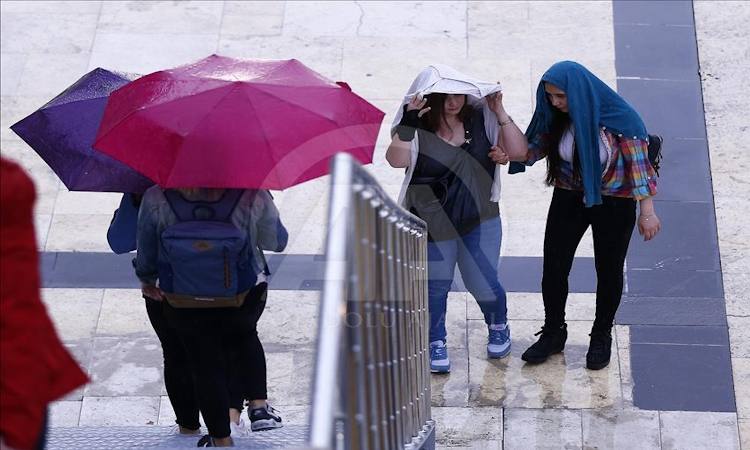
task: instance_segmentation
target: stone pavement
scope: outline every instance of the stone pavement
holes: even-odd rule
[[[651,130],[668,138],[656,207],[665,227],[655,241],[644,245],[635,235],[628,261],[626,292],[616,326],[616,349],[611,366],[598,372],[585,370],[584,359],[594,307],[591,235],[584,237],[573,271],[569,312],[570,341],[564,353],[537,367],[523,365],[520,357],[544,319],[539,285],[544,224],[550,192],[542,183],[543,164],[514,177],[503,174],[501,276],[509,292],[509,309],[514,345],[510,358],[488,362],[483,353],[484,328],[476,304],[458,283],[449,301],[449,342],[454,369],[450,375],[433,377],[433,409],[439,448],[512,449],[750,449],[750,234],[745,230],[750,211],[750,166],[737,152],[747,149],[750,109],[744,92],[750,71],[750,1],[576,2],[455,2],[21,1],[1,1],[1,154],[20,162],[31,174],[37,185],[36,225],[45,265],[44,300],[62,338],[92,379],[92,383],[54,404],[51,415],[52,427],[87,426],[171,425],[175,419],[163,388],[159,347],[125,259],[110,254],[105,239],[107,226],[120,197],[115,194],[68,192],[53,173],[9,128],[94,67],[146,73],[216,54],[248,58],[296,58],[329,78],[347,81],[354,91],[387,112],[371,171],[390,194],[396,196],[403,174],[384,163],[388,127],[400,100],[416,73],[429,63],[446,63],[478,78],[502,82],[507,108],[522,128],[530,121],[535,87],[542,73],[556,60],[575,59],[591,69],[639,108]],[[276,268],[260,332],[267,349],[271,400],[291,426],[307,423],[320,280],[319,258],[323,251],[328,192],[327,177],[275,194],[292,239],[283,257],[272,258]]]

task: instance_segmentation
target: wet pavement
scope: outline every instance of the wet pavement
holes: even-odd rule
[[[530,120],[536,83],[554,61],[573,58],[590,68],[638,109],[651,132],[665,136],[664,157],[655,205],[664,230],[648,244],[633,236],[627,262],[626,289],[617,318],[611,366],[595,373],[584,366],[594,307],[594,264],[590,232],[585,235],[574,264],[568,310],[570,339],[565,351],[541,366],[527,366],[519,358],[544,320],[540,290],[542,239],[550,190],[544,186],[542,163],[521,175],[503,175],[501,278],[507,290],[513,346],[509,359],[486,360],[482,315],[459,280],[449,298],[448,339],[453,367],[451,374],[433,377],[433,417],[437,423],[437,448],[558,449],[750,449],[750,233],[745,229],[750,212],[750,166],[740,153],[747,148],[750,108],[744,94],[750,70],[750,1],[555,2],[129,2],[3,2],[2,7],[2,154],[20,162],[31,174],[37,186],[36,224],[43,265],[44,299],[63,339],[93,382],[53,405],[52,427],[107,427],[171,425],[175,419],[162,384],[160,346],[149,324],[130,264],[131,255],[113,255],[106,245],[106,230],[119,195],[68,192],[47,165],[8,129],[94,67],[146,73],[216,54],[250,58],[296,58],[329,78],[342,81],[387,113],[370,171],[394,198],[404,175],[384,162],[388,126],[404,93],[419,70],[429,63],[450,64],[474,77],[502,82],[506,107],[523,130]],[[307,424],[318,298],[322,281],[328,178],[274,194],[291,237],[289,249],[268,259],[272,269],[268,307],[259,326],[268,357],[270,400],[292,428]]]

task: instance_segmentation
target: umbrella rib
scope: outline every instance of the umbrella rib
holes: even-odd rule
[[[352,142],[354,141],[344,127],[342,127],[332,119],[326,116],[320,114],[317,110],[296,104],[294,106],[317,115],[333,125],[337,129],[343,130]],[[271,97],[287,102],[288,100],[278,95],[265,90],[255,88],[259,91]],[[273,152],[269,152],[274,163],[277,165],[280,161]],[[263,135],[266,142],[267,148],[271,148],[270,142],[266,139],[266,134],[264,131]],[[319,87],[310,87],[314,89],[329,89],[332,87],[326,86]],[[251,104],[254,104],[253,99],[249,96],[245,96]],[[273,85],[269,83],[254,83],[257,85]],[[263,128],[262,121],[258,121],[262,129]],[[280,181],[277,174],[277,182],[281,182]]]
[[[352,138],[347,129],[347,127],[340,126],[337,122],[330,118],[321,114],[316,110],[295,104],[294,106],[313,113],[330,123],[337,129],[343,131],[349,139],[350,142],[356,144],[356,140]],[[288,101],[288,100],[276,94],[265,91],[264,89],[256,89],[271,97],[284,101]],[[271,157],[275,164],[279,163],[278,157],[277,159],[274,153],[271,152]],[[314,89],[331,89],[327,86],[322,86],[320,87],[310,87]],[[265,133],[263,133],[268,148],[271,148]],[[253,104],[253,99],[249,96],[246,96],[249,101]],[[268,85],[270,83],[262,83]],[[357,96],[353,92],[352,95]],[[255,84],[261,84],[260,82]]]
[[[271,144],[265,132],[265,129],[261,120],[257,121],[259,127],[264,131],[261,133],[266,144],[266,147],[269,151],[267,152],[271,157],[271,159],[274,163],[274,168],[279,162],[272,151],[270,151],[271,148]],[[249,96],[246,96],[249,102],[255,107],[252,100]],[[280,184],[280,181],[278,175],[275,175],[277,184]]]
[[[318,110],[304,106],[296,104],[294,106],[304,110],[312,113],[339,127],[339,124],[332,119],[324,115],[321,115]],[[268,92],[262,89],[257,89],[267,95],[285,102],[289,100],[276,94]],[[314,89],[330,89],[330,87],[324,87],[314,87]],[[248,97],[252,104],[252,98]],[[267,83],[263,83],[267,85],[272,85]]]
[[[321,87],[325,87],[327,88],[335,86],[335,83],[332,83],[324,77],[295,59],[290,59],[283,62],[285,63],[275,67],[265,74],[264,77],[268,78],[267,77],[281,70],[286,68],[294,62],[296,61],[299,64],[305,69],[314,74],[316,78],[320,81],[325,81],[326,85]],[[267,83],[256,81],[252,81],[251,84],[266,85],[277,85],[274,83]]]
[[[289,100],[277,94],[259,88],[256,86],[277,86],[271,83],[253,83],[248,86],[250,86],[264,94],[288,103]],[[320,114],[319,110],[312,107],[308,107],[294,103],[292,104],[296,107],[312,113],[339,127],[340,127],[338,123],[332,119],[324,115]],[[334,86],[310,86],[304,88],[315,89],[330,89]],[[253,104],[253,99],[249,96],[247,96],[248,100]],[[351,94],[358,98],[362,98],[351,92]]]
[[[89,101],[93,99],[81,99],[50,106],[48,106],[54,99],[41,106],[38,111],[42,111],[46,116],[46,111],[52,108],[65,107],[86,101]],[[80,164],[73,173],[70,183],[73,187],[83,175],[86,164]],[[86,157],[85,161],[87,164],[89,160],[94,157],[93,152],[96,151],[93,147],[93,140],[88,144],[88,148],[91,152]],[[39,133],[34,133],[34,135],[45,143],[50,142]],[[51,167],[50,163],[37,150],[30,146],[47,164]],[[59,148],[53,143],[48,143],[49,148],[54,149]],[[12,128],[22,122],[20,121],[12,126],[11,125],[11,130]],[[62,177],[58,174],[58,176],[62,181]]]
[[[183,142],[190,136],[192,132],[196,130],[210,117],[212,111],[211,107],[204,115],[192,128],[190,132],[189,132],[180,138]],[[213,106],[217,105],[224,101],[235,89],[237,89],[240,82],[232,82],[224,96],[223,96],[216,101]],[[174,165],[172,165],[166,180],[166,184],[169,185],[173,175],[174,169]],[[211,187],[209,186],[200,186],[203,187]]]
[[[285,68],[292,63],[292,59],[285,61],[284,64],[279,65],[275,67],[265,74],[267,76],[275,73],[280,70]],[[265,84],[269,84],[267,83],[262,83]]]

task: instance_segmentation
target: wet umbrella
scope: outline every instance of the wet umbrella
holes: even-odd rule
[[[109,156],[95,150],[91,147],[98,128],[110,93],[138,77],[138,75],[113,72],[97,68],[82,77],[62,93],[30,115],[10,127],[12,130],[37,152],[59,177],[70,191],[78,191],[142,193],[155,183],[146,177],[124,164]]]
[[[376,139],[384,113],[354,93],[344,84],[328,80],[296,60],[244,60],[213,55],[194,63],[144,76],[112,93],[94,144],[95,148],[129,165],[165,187],[214,187],[282,189],[327,174],[329,159],[338,152],[347,152],[363,163],[371,162]]]

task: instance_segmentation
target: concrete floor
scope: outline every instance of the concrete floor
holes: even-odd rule
[[[116,194],[69,192],[45,163],[8,128],[52,98],[85,73],[97,67],[145,74],[215,54],[249,58],[296,58],[330,79],[346,81],[356,93],[387,112],[372,165],[367,168],[393,197],[398,193],[403,173],[388,166],[384,159],[388,127],[401,99],[416,73],[429,63],[446,63],[478,78],[502,82],[507,109],[524,130],[533,112],[533,94],[540,76],[555,60],[577,59],[615,88],[621,80],[615,52],[618,38],[611,1],[419,2],[65,1],[1,1],[2,155],[20,162],[31,173],[37,188],[36,222],[40,249],[47,254],[78,252],[108,253],[106,230],[120,197]],[[746,226],[750,211],[750,166],[739,154],[747,148],[745,132],[750,128],[750,108],[744,94],[750,71],[750,1],[693,1],[692,6],[707,141],[715,228],[707,231],[718,247],[726,322],[718,328],[727,329],[735,401],[733,411],[641,409],[633,399],[634,383],[630,324],[616,326],[616,358],[605,371],[587,372],[583,363],[593,311],[594,290],[573,293],[569,304],[570,346],[542,367],[526,367],[519,358],[543,320],[541,296],[537,291],[510,291],[509,307],[514,346],[511,357],[498,362],[485,360],[483,326],[476,303],[464,292],[452,292],[449,304],[449,335],[454,369],[449,376],[433,377],[433,416],[437,423],[438,448],[509,449],[750,449],[750,241]],[[52,427],[93,426],[171,425],[174,419],[162,382],[160,346],[149,324],[137,288],[46,287],[43,298],[63,340],[92,378],[90,384],[53,405]],[[273,287],[259,330],[268,353],[270,399],[291,426],[307,423],[319,291]],[[524,176],[502,177],[503,258],[539,258],[550,190],[542,184],[543,166],[538,164]],[[292,238],[286,254],[310,257],[323,253],[328,196],[326,177],[274,194]],[[588,233],[576,255],[583,260],[594,255]],[[684,222],[664,223],[663,234],[680,235]],[[651,2],[657,9],[672,2]]]

